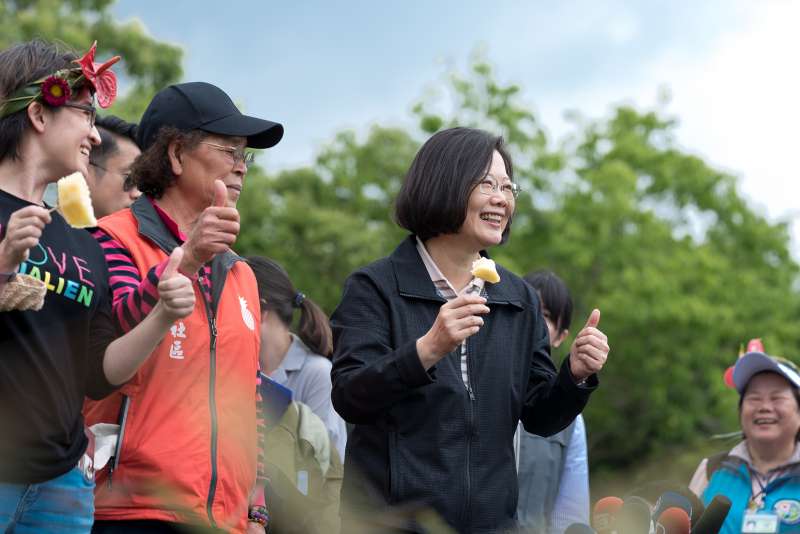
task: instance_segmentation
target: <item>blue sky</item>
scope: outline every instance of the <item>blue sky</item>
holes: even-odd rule
[[[259,160],[272,169],[310,163],[318,149],[344,127],[363,132],[372,124],[411,125],[410,106],[426,92],[444,89],[445,74],[452,69],[464,70],[471,53],[480,48],[494,66],[499,80],[520,84],[524,100],[535,110],[555,138],[570,130],[563,118],[565,110],[577,110],[589,117],[605,116],[612,104],[626,102],[648,107],[655,104],[660,87],[668,86],[673,96],[667,111],[679,119],[678,142],[741,178],[741,188],[757,207],[774,218],[793,216],[800,186],[796,185],[795,130],[800,121],[800,78],[795,55],[800,43],[794,24],[800,17],[800,4],[789,0],[621,1],[427,1],[257,1],[119,0],[112,10],[120,20],[139,19],[151,35],[185,48],[185,81],[205,80],[224,88],[248,113],[285,123],[285,140]]]

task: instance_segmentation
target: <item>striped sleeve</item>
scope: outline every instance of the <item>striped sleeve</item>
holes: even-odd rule
[[[160,275],[167,263],[167,259],[149,269],[142,280],[141,274],[137,268],[129,251],[120,243],[104,231],[98,228],[92,232],[93,237],[97,240],[104,252],[109,272],[109,284],[112,295],[112,314],[116,324],[124,332],[128,332],[138,324],[152,309],[158,301],[158,294],[157,287]]]

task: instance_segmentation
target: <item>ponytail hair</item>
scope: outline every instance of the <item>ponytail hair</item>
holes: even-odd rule
[[[314,352],[330,359],[332,354],[332,334],[328,318],[322,309],[310,299],[295,289],[285,269],[275,261],[264,257],[253,256],[246,258],[256,277],[262,309],[273,312],[290,330],[293,322],[294,309],[300,308],[300,316],[298,328],[296,333],[306,346]]]

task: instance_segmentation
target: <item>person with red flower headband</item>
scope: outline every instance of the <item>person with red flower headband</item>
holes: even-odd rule
[[[112,320],[108,269],[102,249],[87,231],[70,227],[61,215],[42,202],[46,185],[74,172],[87,173],[91,148],[101,142],[94,124],[95,115],[94,100],[102,107],[110,106],[116,94],[116,78],[109,68],[118,58],[100,64],[94,63],[95,45],[81,59],[37,39],[0,51],[0,418],[3,434],[0,444],[0,533],[50,532],[89,533],[93,522],[94,457],[80,411],[85,397],[101,399],[129,380],[174,323],[188,314],[195,304],[190,281],[176,270],[184,251],[177,249],[160,278],[154,306],[149,316],[120,338]]]

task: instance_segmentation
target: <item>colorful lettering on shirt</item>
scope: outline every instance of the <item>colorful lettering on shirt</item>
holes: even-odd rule
[[[88,308],[92,305],[94,294],[94,283],[90,280],[91,270],[87,267],[88,263],[85,259],[73,255],[69,255],[65,252],[56,253],[51,247],[39,244],[30,250],[29,258],[21,264],[18,270],[21,274],[27,274],[42,281],[48,291],[79,303]],[[77,269],[79,281],[65,277],[68,258],[71,259]]]

